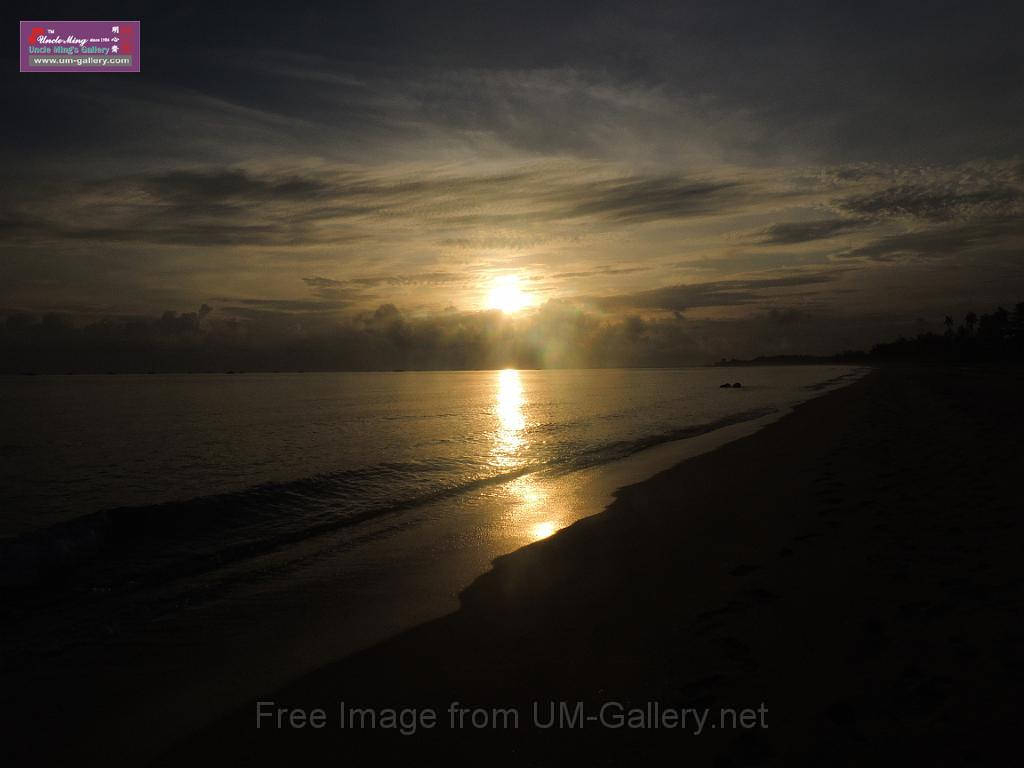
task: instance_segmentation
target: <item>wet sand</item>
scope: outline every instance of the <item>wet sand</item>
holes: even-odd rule
[[[13,628],[0,645],[0,676],[9,683],[0,698],[0,714],[20,737],[13,740],[13,758],[20,764],[61,764],[73,761],[119,765],[143,765],[175,743],[229,714],[240,705],[336,660],[459,608],[459,594],[497,559],[609,505],[617,489],[647,479],[694,456],[753,433],[785,415],[780,411],[752,420],[694,428],[688,438],[659,444],[618,460],[570,472],[536,472],[406,510],[402,515],[377,517],[355,532],[345,528],[315,536],[277,550],[213,564],[215,569],[180,572],[168,569],[160,579],[119,579],[103,557],[36,589],[14,589],[3,594],[0,623]],[[712,393],[736,404],[748,403],[766,377],[752,370],[745,389]],[[865,373],[851,370],[814,386],[827,391]],[[127,554],[148,566],[150,560],[129,549]]]
[[[580,764],[648,764],[667,753],[687,765],[924,763],[983,764],[1021,719],[1014,699],[1024,673],[1024,576],[1019,559],[1024,537],[1020,516],[1024,374],[1008,371],[887,369],[808,403],[761,431],[621,490],[607,510],[501,559],[461,595],[461,609],[324,668],[262,698],[276,706],[325,711],[324,728],[297,728],[271,717],[257,730],[256,701],[164,756],[166,762],[293,764],[332,762],[363,764],[394,755],[406,760],[527,765]],[[751,727],[685,728],[612,728],[615,713],[653,708],[709,710],[711,719],[727,725],[719,709],[749,710]],[[393,728],[339,727],[339,702],[386,717],[389,710],[408,707],[438,716],[436,724],[406,737]],[[545,718],[551,701],[583,702],[584,713],[610,712],[611,717],[574,728],[537,728],[534,701]],[[518,728],[450,727],[452,705],[518,713]],[[508,714],[489,723],[511,727]]]

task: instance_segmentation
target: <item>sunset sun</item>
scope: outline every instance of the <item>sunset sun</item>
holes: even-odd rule
[[[488,309],[496,309],[508,314],[515,313],[529,306],[532,302],[531,297],[521,289],[519,277],[512,275],[496,277],[488,294],[486,305]]]

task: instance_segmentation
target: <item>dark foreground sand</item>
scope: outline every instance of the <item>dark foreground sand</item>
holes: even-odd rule
[[[1017,765],[1022,714],[1018,698],[1024,670],[1024,526],[1020,521],[1024,462],[1024,371],[890,369],[809,403],[762,431],[624,490],[605,512],[505,558],[464,592],[462,609],[265,695],[281,707],[326,710],[324,729],[274,728],[273,716],[256,729],[256,702],[165,755],[165,765],[304,764],[397,764],[650,765],[667,753],[680,765]],[[112,640],[96,653],[3,675],[0,765],[130,764],[128,755],[151,755],[213,708],[190,700],[182,672],[223,668],[221,702],[235,702],[255,685],[260,654],[246,654],[266,638],[219,647],[214,634],[199,646],[168,639],[160,656]],[[341,701],[385,719],[391,709],[415,708],[404,717],[437,715],[436,726],[406,737],[389,728],[338,728]],[[535,701],[543,724],[553,702],[598,718],[577,728],[541,729],[535,721]],[[491,728],[473,729],[473,713],[462,713],[462,728],[451,729],[451,704],[490,711]],[[647,718],[658,706],[667,719],[633,723],[661,728],[611,728],[635,707]],[[308,626],[282,622],[280,637],[317,640]],[[209,666],[221,652],[238,663]],[[670,719],[689,709],[684,729]]]
[[[326,709],[325,729],[256,728],[256,702],[166,756],[167,764],[374,764],[395,753],[409,763],[537,764],[649,764],[668,752],[679,765],[815,764],[822,765],[918,764],[966,765],[992,761],[1001,742],[1015,740],[1023,719],[1018,694],[1024,671],[1024,528],[1020,520],[1024,375],[1015,371],[880,370],[852,386],[810,402],[779,423],[621,492],[607,511],[500,560],[463,594],[463,609],[326,668],[266,697],[281,706]],[[711,708],[710,721],[721,722],[718,707],[766,709],[766,728],[680,729],[536,728],[532,702],[539,700],[546,719],[548,701],[584,702],[589,715],[609,701],[628,707]],[[339,701],[385,714],[386,708],[413,707],[438,712],[438,726],[407,737],[387,730],[339,729]],[[518,729],[449,729],[452,701],[471,707],[516,709]]]

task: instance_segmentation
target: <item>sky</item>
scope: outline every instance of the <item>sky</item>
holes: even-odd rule
[[[36,3],[32,19],[137,17],[142,23],[142,74],[4,74],[0,227],[0,370],[174,370],[641,365],[681,365],[762,354],[829,353],[941,327],[943,317],[1024,301],[1024,54],[1019,37],[1024,11],[1014,2],[547,2],[339,2],[317,8],[264,2],[229,11],[194,2],[109,6]]]

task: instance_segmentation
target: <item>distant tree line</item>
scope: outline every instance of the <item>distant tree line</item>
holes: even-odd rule
[[[959,324],[948,314],[944,320],[945,331],[940,334],[932,332],[922,333],[913,338],[902,337],[894,341],[876,344],[868,351],[852,350],[829,356],[791,355],[760,357],[750,360],[722,360],[717,365],[776,365],[822,363],[840,363],[844,364],[912,362],[931,363],[971,363],[1024,364],[1024,302],[1016,304],[1012,312],[1000,306],[991,313],[979,315],[972,311],[967,313]]]
[[[961,362],[1024,362],[1024,302],[1015,305],[1013,312],[1000,307],[988,314],[979,315],[969,311],[958,326],[952,316],[946,316],[944,320],[945,331],[941,334],[923,333],[912,339],[901,338],[895,341],[874,346],[868,356],[873,360],[881,361],[900,360],[926,360]]]

